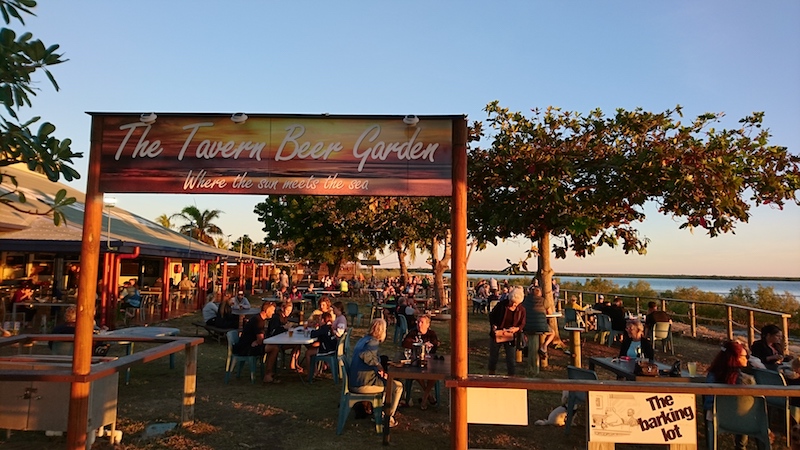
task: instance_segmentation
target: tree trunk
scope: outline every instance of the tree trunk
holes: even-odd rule
[[[451,252],[449,234],[444,243],[444,254],[440,260],[438,256],[439,250],[439,239],[435,237],[432,240],[431,252],[433,276],[434,280],[434,288],[436,303],[439,307],[443,307],[447,305],[449,300],[446,295],[443,277],[444,272],[449,268],[449,263]]]
[[[538,238],[538,270],[537,275],[539,279],[539,284],[542,290],[545,301],[545,308],[549,311],[555,311],[555,304],[552,289],[552,280],[554,272],[551,265],[550,235],[546,232],[541,232]],[[555,337],[552,343],[555,346],[563,346],[564,344],[560,337],[558,322],[556,318],[548,318],[548,324]]]
[[[403,282],[406,283],[410,280],[409,276],[408,269],[406,262],[407,252],[404,243],[399,241],[394,243],[395,251],[398,257],[400,272]]]

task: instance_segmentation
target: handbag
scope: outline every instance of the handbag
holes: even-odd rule
[[[510,342],[515,339],[515,333],[508,330],[496,330],[494,337],[495,342],[499,344],[501,343]]]
[[[659,377],[659,371],[658,367],[655,363],[651,363],[646,361],[638,361],[634,368],[634,374],[638,376]]]

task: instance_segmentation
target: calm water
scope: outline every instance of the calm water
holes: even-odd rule
[[[725,295],[738,286],[748,287],[754,292],[761,286],[774,288],[775,293],[780,294],[788,292],[800,301],[800,281],[757,280],[737,279],[697,279],[675,278],[634,278],[612,277],[602,277],[624,288],[630,283],[635,283],[640,280],[649,283],[652,289],[660,293],[680,287],[687,288],[696,287],[702,291]],[[562,282],[578,282],[585,283],[590,277],[578,277],[556,276]],[[492,275],[498,279],[525,278],[516,275]],[[488,278],[491,275],[477,274],[469,274],[471,278],[477,277]]]

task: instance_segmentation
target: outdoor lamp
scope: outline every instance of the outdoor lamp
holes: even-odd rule
[[[155,113],[151,112],[152,113],[144,113],[140,115],[140,121],[145,124],[149,125],[155,122],[157,118],[157,116]]]
[[[417,125],[419,121],[418,117],[414,115],[407,115],[403,118],[403,122],[407,125],[412,127]]]
[[[231,116],[231,120],[235,123],[237,123],[237,124],[246,122],[248,118],[248,116],[244,113],[238,112],[240,113],[235,113]]]

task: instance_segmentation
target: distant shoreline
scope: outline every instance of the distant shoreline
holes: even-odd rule
[[[692,279],[715,280],[732,280],[779,281],[800,282],[800,277],[778,277],[756,276],[718,276],[696,275],[674,274],[667,275],[661,274],[642,274],[600,273],[566,273],[558,272],[555,277],[596,278],[623,278],[646,279]],[[500,270],[496,271],[486,270],[468,270],[468,276],[479,275],[507,275],[504,271]],[[537,272],[517,272],[513,276],[526,277],[534,277]],[[409,272],[416,273],[431,273],[431,271],[426,269],[409,269]]]

